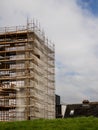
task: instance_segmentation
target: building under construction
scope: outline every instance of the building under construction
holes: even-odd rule
[[[45,36],[35,24],[34,21],[33,23],[29,23],[28,22],[26,26],[8,27],[4,28],[0,28],[0,121],[6,121],[25,120],[29,120],[37,118],[55,118],[55,65],[55,61],[54,57],[55,53],[54,46]]]

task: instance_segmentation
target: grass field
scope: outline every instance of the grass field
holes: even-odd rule
[[[29,121],[25,121],[9,122],[0,122],[0,130],[98,130],[98,118],[92,117],[81,117],[79,118],[72,118],[62,119],[46,120],[42,119]]]

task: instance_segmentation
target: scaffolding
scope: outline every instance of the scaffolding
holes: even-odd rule
[[[55,118],[55,49],[54,44],[53,44],[47,39],[42,31],[38,28],[34,22],[30,23],[29,24],[28,21],[26,26],[22,26],[10,27],[0,28],[0,121],[8,121],[25,120],[29,120],[37,118]]]

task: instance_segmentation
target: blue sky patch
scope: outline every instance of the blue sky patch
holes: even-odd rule
[[[65,75],[68,76],[75,76],[80,74],[78,72],[70,71],[68,72],[66,72]]]
[[[93,15],[98,17],[98,0],[77,0],[78,5],[84,10],[85,9],[89,10]]]

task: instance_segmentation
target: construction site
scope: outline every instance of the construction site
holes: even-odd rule
[[[29,23],[28,21],[26,26],[7,27],[1,28],[0,29],[0,121],[10,121],[25,120],[29,120],[39,118],[46,118],[48,119],[55,118],[55,48],[53,43],[52,43],[46,38],[44,33],[40,29],[34,22]]]

